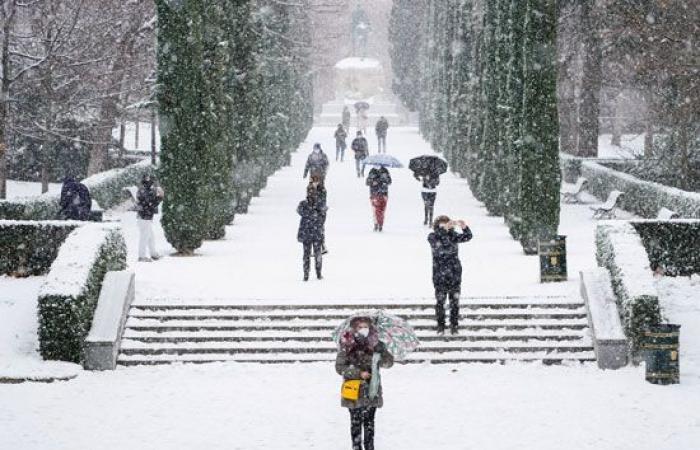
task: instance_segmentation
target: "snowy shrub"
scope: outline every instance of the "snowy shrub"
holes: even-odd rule
[[[92,197],[105,209],[111,208],[124,200],[122,189],[138,183],[144,174],[153,172],[153,168],[149,161],[145,160],[125,168],[115,169],[99,173],[87,178],[82,181],[88,188]],[[21,220],[54,220],[58,217],[60,209],[59,205],[60,193],[47,193],[39,196],[20,199],[0,201],[0,219]]]
[[[646,251],[639,234],[631,223],[618,221],[600,221],[596,230],[597,264],[608,269],[611,276],[613,290],[615,294],[624,328],[634,351],[638,348],[642,332],[645,328],[659,324],[661,317],[657,291],[654,285],[652,273]]]
[[[588,180],[587,189],[590,193],[601,199],[605,199],[613,189],[626,193],[620,200],[620,204],[623,209],[629,211],[646,218],[655,218],[662,207],[672,210],[685,218],[700,218],[700,193],[695,193],[684,191],[652,182],[644,181],[627,174],[619,172],[592,161],[584,160],[581,164],[581,175]]]
[[[122,270],[126,268],[126,244],[119,228],[102,224],[86,224],[73,230],[60,249],[52,265],[45,282],[40,289],[38,303],[40,352],[45,359],[69,361],[80,363],[83,357],[83,342],[90,329],[99,294],[105,274],[109,271]]]
[[[630,222],[639,234],[646,250],[651,265],[651,269],[655,271],[659,270],[670,276],[689,276],[700,272],[700,220],[678,220],[672,221],[646,220]]]
[[[57,221],[36,222],[32,221],[12,221],[0,220],[0,274],[20,273],[24,275],[41,275],[46,273],[56,257],[59,248],[66,238],[80,223],[73,222]]]

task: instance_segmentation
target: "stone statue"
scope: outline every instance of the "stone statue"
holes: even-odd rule
[[[370,29],[370,21],[365,11],[358,4],[352,16],[352,56],[356,56],[367,57],[367,46]],[[358,55],[358,51],[362,51],[360,55]]]

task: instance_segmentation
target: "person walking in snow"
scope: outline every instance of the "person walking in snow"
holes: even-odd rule
[[[387,131],[389,127],[388,120],[382,115],[375,125],[375,129],[378,140],[378,153],[386,153],[386,145]]]
[[[392,182],[391,176],[386,167],[382,166],[378,168],[372,168],[367,178],[366,183],[370,190],[370,199],[374,212],[374,231],[382,232],[388,199],[389,186]]]
[[[346,143],[347,133],[343,125],[339,124],[334,134],[335,139],[336,143],[336,161],[340,160],[342,163],[344,160],[344,153],[346,149],[347,145]]]
[[[307,187],[307,198],[312,199],[314,204],[318,204],[322,212],[321,220],[324,231],[328,208],[327,203],[327,191],[322,179],[317,175],[312,175],[309,184]],[[322,249],[321,253],[324,254],[328,253],[325,243],[325,232],[324,234],[322,244]]]
[[[345,332],[341,337],[340,350],[337,354],[335,367],[338,374],[342,376],[344,381],[351,380],[361,380],[359,396],[357,400],[341,399],[341,406],[349,409],[351,424],[351,437],[353,450],[363,450],[364,443],[364,450],[374,450],[375,417],[377,409],[383,407],[383,397],[380,377],[378,381],[378,387],[376,392],[370,392],[370,386],[373,375],[378,377],[379,368],[390,368],[394,362],[393,356],[388,352],[384,343],[379,340],[378,334],[370,318],[357,317],[351,321],[351,329]],[[373,367],[373,357],[376,354],[380,355],[377,366]]]
[[[449,295],[450,317],[450,330],[453,335],[458,333],[459,319],[459,301],[461,290],[462,267],[458,256],[458,244],[472,240],[472,232],[463,220],[453,221],[448,217],[443,215],[436,219],[434,225],[434,231],[430,233],[427,239],[431,247],[433,260],[433,282],[435,291],[436,303],[437,334],[444,334],[445,326],[445,301]],[[460,228],[461,232],[454,231],[456,226]]]
[[[350,129],[351,115],[350,108],[349,110],[348,106],[344,106],[342,113],[342,117],[341,121],[344,128],[347,133],[349,133]]]
[[[322,149],[320,143],[315,143],[312,152],[307,159],[304,171],[303,178],[305,178],[309,175],[317,175],[321,177],[321,179],[325,179],[329,164],[328,158]]]
[[[69,176],[64,179],[59,202],[60,210],[59,215],[62,220],[74,220],[87,221],[89,218],[92,200],[88,188],[82,183],[76,181],[74,177]]]
[[[325,209],[315,196],[307,196],[306,200],[301,201],[297,208],[297,212],[301,217],[297,235],[297,239],[303,246],[303,280],[308,282],[310,269],[310,260],[312,249],[314,254],[316,275],[318,280],[322,280],[322,247],[324,239],[324,227]]]
[[[364,176],[364,160],[369,154],[368,144],[367,140],[363,135],[361,131],[357,131],[356,137],[351,144],[351,149],[353,150],[356,164],[356,170],[358,178]]]
[[[154,215],[158,213],[158,207],[163,198],[163,192],[161,188],[154,185],[154,181],[151,175],[147,174],[142,177],[142,185],[137,192],[137,222],[139,233],[139,262],[150,262],[160,258],[156,251],[152,224]]]
[[[360,108],[357,113],[358,127],[358,131],[362,131],[363,135],[367,133],[367,129],[369,125],[369,121],[368,110],[365,108]]]
[[[439,174],[433,173],[435,174],[428,174],[420,176],[416,176],[415,178],[422,183],[422,189],[421,194],[424,204],[424,225],[430,225],[433,221],[434,206],[437,193],[437,187],[440,182]]]

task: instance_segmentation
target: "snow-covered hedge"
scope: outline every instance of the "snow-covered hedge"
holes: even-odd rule
[[[89,332],[103,280],[107,272],[125,269],[127,252],[124,237],[118,227],[91,223],[75,228],[61,247],[40,290],[38,303],[40,352],[45,359],[69,361],[79,363],[83,358],[83,342]]]
[[[108,209],[124,201],[122,189],[138,183],[144,174],[153,172],[153,168],[147,159],[138,163],[124,168],[114,169],[96,174],[82,181],[90,191],[92,198],[97,201],[103,209]],[[53,220],[58,218],[60,193],[48,193],[33,197],[0,201],[0,219],[25,220]]]
[[[661,318],[658,296],[653,280],[653,276],[648,257],[640,236],[633,225],[629,222],[623,221],[599,221],[596,231],[597,259],[598,265],[607,268],[611,274],[612,286],[620,311],[624,328],[634,351],[638,348],[642,330],[659,323]]]
[[[685,219],[672,221],[650,220],[632,221],[631,223],[639,234],[646,250],[652,270],[662,270],[666,275],[677,276],[689,276],[693,274],[700,274],[700,220]]]
[[[18,221],[0,220],[0,275],[15,273],[19,272],[28,275],[40,275],[46,273],[57,255],[59,248],[66,238],[81,223],[65,221]]]
[[[644,218],[656,218],[659,210],[664,207],[678,213],[681,217],[700,219],[700,193],[689,192],[663,185],[655,182],[645,181],[628,174],[620,172],[602,165],[593,160],[580,159],[565,155],[562,159],[562,170],[566,173],[573,173],[577,172],[588,180],[586,190],[600,199],[606,199],[612,190],[618,190],[626,193],[620,200],[621,209],[632,212]],[[576,168],[580,163],[580,168]]]

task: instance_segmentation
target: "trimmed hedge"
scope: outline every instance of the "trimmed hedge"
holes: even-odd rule
[[[39,325],[38,329],[40,353],[44,359],[70,361],[80,364],[84,358],[83,343],[90,329],[103,280],[108,271],[125,270],[127,252],[124,238],[119,228],[103,224],[86,224],[73,230],[60,249],[58,255],[52,264],[46,281],[40,290],[38,304]]]
[[[68,236],[81,223],[62,221],[34,222],[30,221],[0,221],[0,275],[19,273],[23,275],[42,275],[46,273],[57,256],[59,248]]]
[[[640,236],[647,253],[651,265],[651,269],[655,271],[660,270],[666,275],[675,276],[687,276],[700,273],[700,220],[674,220],[670,221],[650,220],[643,221],[632,221],[631,223]]]
[[[661,320],[661,314],[657,292],[652,277],[652,273],[642,240],[634,227],[631,223],[622,221],[599,221],[596,231],[597,259],[598,265],[607,268],[611,276],[613,290],[615,294],[625,332],[629,339],[633,352],[637,352],[644,329],[659,324]]]
[[[148,159],[124,168],[110,170],[96,174],[82,181],[88,188],[93,199],[97,201],[103,209],[108,209],[124,201],[123,188],[134,185],[139,183],[144,174],[153,173],[154,169]],[[21,220],[54,220],[58,218],[60,207],[59,208],[60,193],[47,193],[39,196],[20,199],[0,201],[0,219]]]
[[[650,219],[656,218],[659,210],[664,207],[678,213],[681,217],[700,219],[700,193],[689,192],[648,181],[641,180],[631,175],[619,172],[604,166],[592,160],[579,159],[569,156],[562,156],[561,170],[567,174],[570,180],[577,171],[576,165],[580,164],[579,175],[585,177],[588,181],[586,190],[600,199],[605,200],[612,190],[619,190],[626,194],[620,198],[620,207],[625,210]]]

